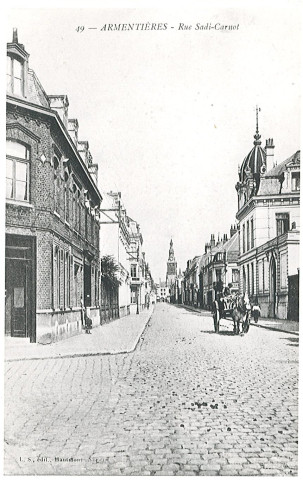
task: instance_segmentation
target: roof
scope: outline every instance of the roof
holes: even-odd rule
[[[265,174],[265,177],[280,177],[282,173],[286,170],[287,165],[291,163],[300,163],[300,150],[297,151],[297,152],[290,157],[278,164]]]
[[[281,162],[265,174],[263,178],[261,176],[260,186],[258,191],[258,195],[276,195],[281,193],[281,191],[284,179],[284,173],[289,165],[300,165],[300,151],[297,152],[285,160]]]
[[[246,175],[246,171],[248,168],[253,175],[260,174],[261,166],[266,163],[266,154],[264,149],[258,144],[256,144],[245,158],[242,163],[239,174],[241,183],[243,181]]]

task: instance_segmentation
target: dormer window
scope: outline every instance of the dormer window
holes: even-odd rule
[[[300,189],[300,172],[293,172],[291,175],[291,185],[292,191],[299,191]]]
[[[16,58],[15,57],[7,56],[7,92],[19,96],[24,96],[24,90],[23,69],[23,62]]]

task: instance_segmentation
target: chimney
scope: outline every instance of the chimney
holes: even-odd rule
[[[68,110],[69,104],[68,97],[65,95],[50,95],[48,96],[50,103],[50,107],[58,113],[65,127],[67,128],[68,124]]]
[[[89,143],[86,141],[78,141],[78,151],[83,161],[87,167],[90,165],[92,157],[89,151]]]
[[[237,231],[236,225],[231,225],[230,230],[230,237],[232,237]]]
[[[13,43],[19,44],[18,43],[18,33],[17,28],[13,28]]]
[[[211,234],[210,245],[211,248],[215,246],[215,238],[214,234]]]
[[[223,239],[223,245],[228,239],[227,234],[224,234]]]
[[[94,163],[92,163],[89,167],[88,169],[91,176],[95,184],[98,185],[98,164]]]
[[[78,147],[78,133],[79,127],[78,120],[76,119],[68,119],[68,130],[69,134],[72,139],[73,142],[76,147],[77,149]]]
[[[275,147],[273,143],[273,139],[271,138],[270,138],[266,140],[266,144],[265,149],[266,154],[267,172],[269,172],[274,166],[274,149]]]

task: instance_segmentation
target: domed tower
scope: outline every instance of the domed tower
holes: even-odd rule
[[[244,159],[240,168],[239,169],[239,181],[236,185],[236,189],[238,193],[238,208],[240,209],[252,196],[257,194],[260,184],[260,177],[266,173],[267,166],[266,163],[266,152],[261,146],[261,135],[259,134],[258,121],[258,112],[261,110],[256,107],[256,132],[254,136],[254,145],[252,149]]]
[[[169,255],[167,265],[166,284],[168,287],[174,282],[177,275],[177,263],[175,259],[174,252],[173,243],[172,238],[170,242]]]

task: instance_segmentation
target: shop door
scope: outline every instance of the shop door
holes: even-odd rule
[[[8,260],[6,264],[6,283],[5,322],[5,326],[6,334],[10,335],[13,337],[27,337],[28,303],[28,266],[26,261],[18,260]]]
[[[84,306],[86,307],[90,307],[91,305],[91,265],[85,264],[84,265]]]

